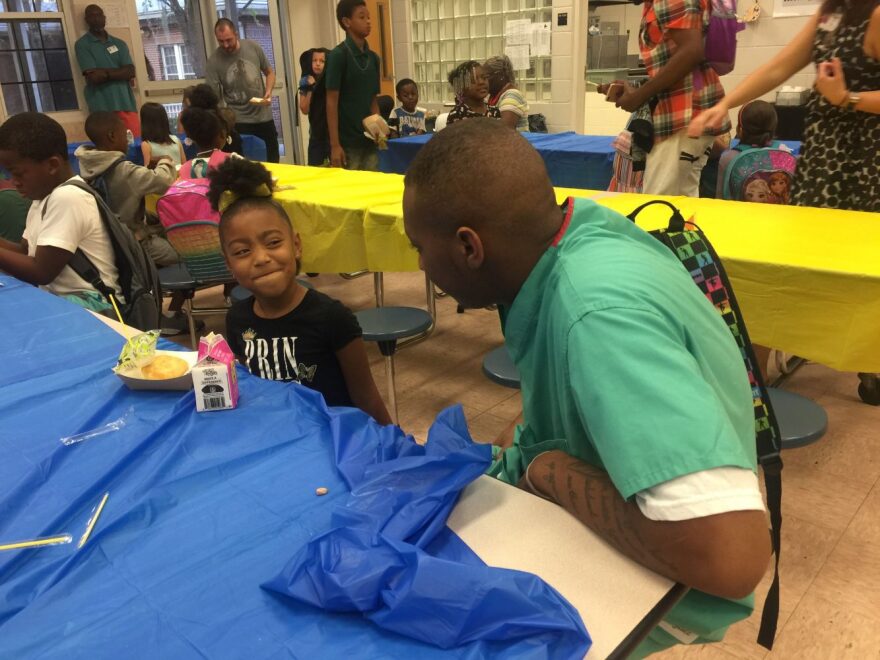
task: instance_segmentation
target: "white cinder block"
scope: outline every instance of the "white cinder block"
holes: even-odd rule
[[[565,32],[553,31],[551,37],[551,49],[554,56],[570,56],[572,53],[572,32]]]
[[[564,79],[554,79],[551,83],[551,94],[553,103],[569,103],[572,99],[572,95],[573,81]]]

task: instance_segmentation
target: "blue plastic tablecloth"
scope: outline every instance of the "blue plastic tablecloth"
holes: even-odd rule
[[[607,190],[612,177],[613,169],[614,150],[611,144],[614,138],[610,136],[590,136],[569,132],[550,134],[523,132],[523,136],[536,148],[544,160],[553,186],[594,190]],[[384,172],[404,174],[419,150],[430,140],[432,133],[390,140],[386,151],[379,151],[380,170]],[[797,156],[800,152],[801,143],[796,141],[783,141]]]
[[[611,180],[614,151],[611,145],[613,136],[590,136],[569,132],[548,134],[523,132],[523,136],[536,148],[544,160],[553,186],[598,190],[606,190]],[[380,152],[380,171],[404,174],[421,147],[430,139],[432,134],[389,140],[387,150]]]
[[[7,276],[0,276],[0,327],[4,328],[0,385],[0,543],[70,532],[75,543],[37,549],[0,551],[0,658],[162,658],[447,657],[557,658],[583,655],[590,641],[574,609],[534,575],[486,567],[443,523],[448,512],[460,487],[484,468],[489,448],[472,445],[459,410],[446,413],[432,429],[440,443],[421,448],[395,427],[381,427],[357,409],[327,409],[319,395],[298,385],[263,381],[239,369],[241,400],[237,410],[195,414],[192,392],[136,392],[126,389],[110,370],[125,340],[82,309]],[[104,491],[110,496],[90,539],[81,551],[75,546]],[[455,599],[429,597],[435,589],[453,595],[456,589],[474,601],[458,613]],[[70,446],[60,439],[115,424],[116,428]],[[330,490],[326,497],[315,496],[318,486]]]
[[[253,135],[241,134],[243,156],[249,159],[263,162],[267,161],[267,152],[265,142],[260,138]],[[138,165],[144,165],[141,147],[141,138],[137,137],[130,146],[127,154],[128,160]],[[68,158],[75,174],[79,174],[79,167],[78,160],[74,154],[76,148],[83,144],[91,144],[91,142],[76,142],[68,144]],[[188,160],[196,156],[198,149],[193,143],[188,146],[185,145],[185,152]],[[181,141],[186,136],[180,135]]]

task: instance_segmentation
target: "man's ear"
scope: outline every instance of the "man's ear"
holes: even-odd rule
[[[473,270],[479,269],[483,264],[485,257],[484,248],[479,234],[473,229],[469,227],[460,227],[456,232],[456,238],[466,267]]]

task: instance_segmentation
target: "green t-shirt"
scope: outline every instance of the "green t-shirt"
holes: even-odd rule
[[[0,189],[0,237],[14,243],[20,242],[24,231],[27,215],[31,205],[31,200],[24,198],[15,189]]]
[[[325,71],[325,82],[326,90],[339,90],[338,115],[338,128],[340,145],[344,147],[367,148],[376,145],[364,135],[363,119],[370,115],[372,102],[380,90],[379,75],[379,59],[366,43],[361,51],[349,36],[328,54]]]
[[[669,249],[620,214],[587,200],[569,201],[569,224],[533,269],[510,308],[503,313],[506,344],[521,376],[524,422],[515,443],[490,472],[510,483],[516,483],[529,462],[540,452],[558,449],[605,470],[622,496],[628,499],[640,491],[690,473],[728,465],[756,471],[755,431],[751,391],[738,347],[723,320]],[[751,614],[754,596],[734,602],[692,590],[666,618],[673,624],[699,635],[703,640],[720,639],[728,625]],[[666,632],[656,630],[648,641],[654,651],[676,642]]]
[[[98,68],[117,68],[133,64],[126,43],[108,34],[107,41],[103,41],[88,32],[75,42],[75,52],[81,71],[85,71]],[[85,84],[85,96],[90,112],[103,111],[119,111],[136,112],[137,108],[133,92],[129,81],[110,81],[99,85]]]

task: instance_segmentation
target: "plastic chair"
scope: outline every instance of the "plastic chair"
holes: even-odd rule
[[[363,340],[376,342],[385,361],[386,374],[391,417],[395,425],[398,420],[395,381],[394,357],[399,340],[414,337],[427,331],[433,325],[433,319],[427,311],[411,307],[378,307],[356,312],[355,314],[363,332]]]
[[[446,127],[449,113],[447,112],[438,115],[435,121],[434,128],[434,132],[438,132]]]
[[[826,433],[828,420],[826,411],[816,403],[798,394],[772,387],[767,389],[771,405],[775,413],[780,430],[782,449],[791,449],[805,446],[817,441]]]
[[[192,348],[197,348],[197,341],[194,317],[215,314],[225,313],[228,307],[196,307],[193,302],[194,293],[198,289],[234,283],[234,279],[228,269],[220,247],[218,227],[216,223],[207,221],[190,221],[171,226],[166,229],[167,237],[170,243],[181,256],[183,268],[191,279],[187,281],[180,269],[181,264],[160,270],[160,280],[165,291],[183,291],[188,294],[183,305],[183,310],[188,320]]]
[[[482,363],[482,368],[484,375],[497,384],[518,390],[521,386],[520,376],[516,367],[508,352],[506,345],[502,345],[486,354]]]

